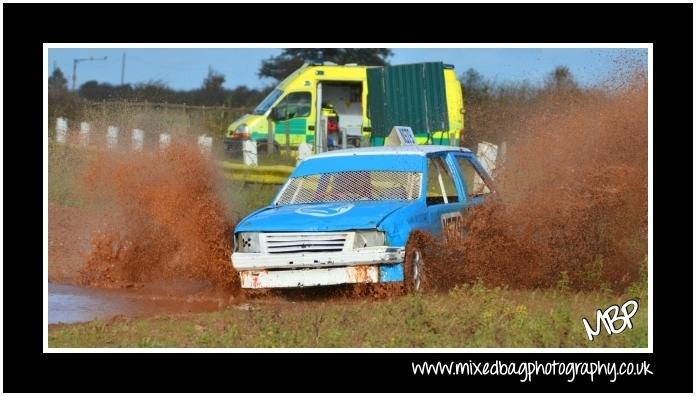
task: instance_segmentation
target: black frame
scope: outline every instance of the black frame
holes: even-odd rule
[[[690,239],[694,229],[667,219],[683,219],[692,197],[692,190],[682,182],[692,176],[689,155],[667,158],[663,148],[673,144],[674,135],[666,131],[692,129],[692,98],[683,87],[693,73],[692,50],[693,4],[546,4],[398,5],[399,15],[418,15],[418,21],[439,21],[443,18],[460,18],[457,23],[440,23],[437,28],[413,28],[408,19],[399,25],[398,39],[408,42],[440,42],[447,39],[480,42],[615,42],[654,43],[654,51],[655,192],[663,185],[682,186],[684,191],[654,196],[654,293],[661,297],[654,302],[653,353],[500,353],[472,354],[450,353],[272,353],[157,353],[151,354],[43,353],[42,299],[38,215],[43,202],[39,188],[40,160],[37,153],[30,161],[27,154],[40,152],[41,139],[36,131],[44,129],[38,113],[38,96],[27,97],[25,83],[30,82],[37,93],[43,65],[39,46],[46,42],[128,42],[169,40],[173,42],[209,42],[214,39],[256,42],[265,30],[273,42],[274,31],[258,26],[259,19],[234,18],[234,29],[225,19],[235,15],[260,15],[267,26],[280,26],[293,15],[343,15],[369,12],[373,21],[388,21],[397,7],[391,4],[355,5],[321,4],[274,4],[272,13],[263,5],[113,4],[3,4],[5,33],[16,32],[6,44],[5,76],[27,76],[4,80],[7,97],[23,97],[33,103],[5,100],[6,118],[5,149],[5,179],[9,190],[24,193],[5,195],[4,208],[12,208],[5,220],[12,231],[5,234],[4,291],[4,383],[7,391],[55,392],[141,391],[174,392],[227,391],[352,391],[419,392],[446,391],[513,392],[543,391],[604,392],[693,391],[692,321],[693,293]],[[490,362],[498,359],[515,363],[523,360],[552,361],[649,361],[654,372],[652,376],[623,378],[613,384],[608,378],[579,379],[572,383],[561,377],[539,376],[529,383],[514,377],[452,376],[413,375],[410,370],[411,361],[461,361]],[[393,40],[395,25],[388,28],[367,30],[362,42]],[[356,42],[353,30],[332,29],[332,41]],[[310,28],[303,37],[286,38],[301,43],[317,37]],[[143,29],[108,29],[103,26],[123,26],[124,20]],[[21,25],[28,20],[41,21],[41,28],[29,29]],[[688,147],[693,135],[680,133],[681,145]],[[27,138],[34,139],[31,150],[20,150]],[[184,29],[172,29],[172,21],[186,21]],[[27,182],[28,168],[33,168],[31,182]],[[669,313],[678,309],[679,322]]]

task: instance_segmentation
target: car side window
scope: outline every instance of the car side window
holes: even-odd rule
[[[486,184],[484,180],[472,163],[470,159],[462,156],[458,156],[456,157],[460,172],[464,180],[463,180],[466,187],[467,197],[473,197],[482,196],[491,192],[490,188]]]
[[[454,182],[453,176],[443,157],[435,157],[428,160],[428,174],[426,200],[427,205],[432,205],[446,203],[458,202],[458,196]]]

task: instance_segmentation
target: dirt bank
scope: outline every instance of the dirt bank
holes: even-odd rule
[[[647,256],[647,136],[647,81],[638,76],[617,91],[542,96],[530,113],[515,122],[511,130],[517,131],[509,143],[509,151],[502,168],[496,172],[497,196],[486,204],[468,212],[464,218],[465,236],[444,242],[423,235],[415,237],[427,251],[432,269],[431,279],[435,285],[446,288],[453,284],[481,279],[487,284],[524,288],[564,287],[577,290],[606,289],[621,290],[639,277]]]

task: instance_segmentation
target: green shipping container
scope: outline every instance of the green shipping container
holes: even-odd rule
[[[373,144],[383,140],[393,126],[410,126],[417,137],[426,136],[433,132],[440,131],[447,131],[449,127],[444,76],[444,66],[442,62],[423,63],[373,68],[367,69],[368,96],[368,113],[371,121]]]

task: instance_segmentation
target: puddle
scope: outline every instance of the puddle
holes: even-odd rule
[[[156,286],[139,289],[114,290],[87,288],[65,284],[48,283],[48,324],[83,322],[98,319],[105,319],[120,315],[131,317],[150,316],[154,315],[203,312],[215,311],[226,307],[228,300],[223,297],[214,297],[191,294],[187,296],[182,294],[171,295]],[[182,291],[180,286],[175,292]]]

